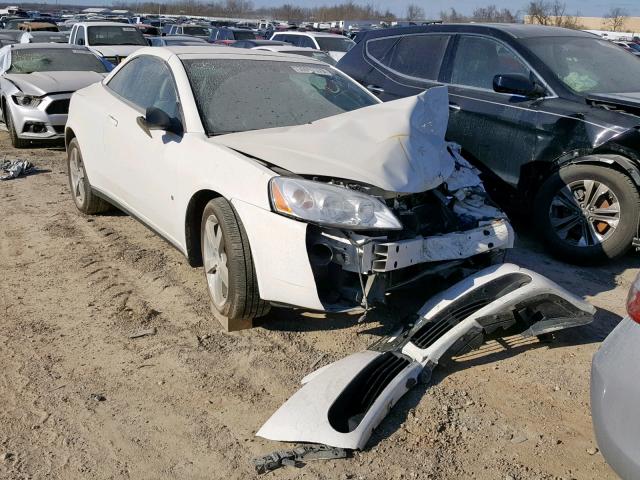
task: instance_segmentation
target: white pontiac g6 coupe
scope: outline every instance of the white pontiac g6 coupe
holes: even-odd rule
[[[203,265],[215,315],[229,331],[248,327],[273,304],[325,311],[346,311],[388,301],[393,290],[410,286],[424,276],[476,271],[501,261],[505,250],[512,246],[513,234],[507,218],[487,197],[476,170],[460,156],[457,146],[444,140],[448,117],[447,88],[434,88],[418,96],[382,104],[365,89],[333,67],[310,58],[276,53],[218,47],[140,48],[103,80],[73,94],[65,132],[71,193],[78,209],[85,214],[101,213],[115,206],[127,212],[176,246],[194,266]]]

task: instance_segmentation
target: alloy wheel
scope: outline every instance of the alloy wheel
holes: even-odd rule
[[[77,148],[73,148],[70,153],[69,167],[72,192],[76,204],[80,206],[84,203],[85,195],[84,169]]]
[[[552,227],[559,238],[566,243],[579,247],[593,247],[601,244],[611,237],[618,227],[620,220],[621,211],[620,204],[617,197],[610,187],[601,182],[593,180],[578,180],[568,184],[558,191],[551,202],[549,210],[549,219]]]
[[[220,223],[216,217],[212,215],[206,219],[205,229],[203,255],[203,260],[206,278],[213,302],[218,310],[222,309],[226,303],[228,298],[229,284],[229,277],[227,257],[222,229]]]

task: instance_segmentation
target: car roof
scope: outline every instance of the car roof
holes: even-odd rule
[[[115,26],[126,27],[135,28],[133,24],[130,24],[118,22],[110,22],[107,21],[103,22],[79,22],[75,23],[75,25],[92,26]]]
[[[20,44],[15,44],[11,45],[12,49],[16,50],[29,49],[66,49],[85,50],[89,51],[86,47],[82,46],[63,43],[24,43]],[[57,32],[47,32],[50,33],[59,33]]]
[[[397,27],[363,31],[361,39],[366,40],[373,38],[406,34],[434,32],[465,33],[494,33],[498,32],[517,39],[529,38],[552,37],[579,37],[594,38],[592,34],[578,30],[569,29],[560,27],[528,24],[473,23],[468,23],[464,24],[438,24],[419,26]]]
[[[240,42],[247,42],[256,44],[258,46],[283,46],[287,45],[286,42],[275,40],[245,39],[247,40],[240,40]]]
[[[275,32],[275,34],[284,34],[303,35],[317,37],[330,37],[349,38],[339,34],[324,32],[304,31],[306,32],[296,31],[283,31],[281,32]]]
[[[52,36],[56,35],[61,36],[69,36],[69,32],[68,31],[64,32],[64,31],[60,32],[46,31],[33,31],[29,32],[24,32],[30,34],[34,36]]]
[[[266,60],[283,61],[287,60],[299,63],[312,63],[326,67],[326,63],[309,57],[305,57],[297,55],[291,55],[263,50],[235,48],[224,46],[207,45],[205,46],[173,46],[151,47],[144,47],[131,54],[129,59],[141,55],[152,55],[167,59],[173,55],[183,58],[196,59],[200,58],[205,59],[227,59],[231,58],[236,59],[240,58],[250,60]]]
[[[319,50],[314,49],[309,47],[298,47],[288,44],[290,45],[265,45],[260,47],[269,48],[270,51],[278,52],[299,51],[311,51],[320,53],[324,53]]]
[[[198,41],[202,38],[197,36],[182,34],[178,34],[180,35],[167,35],[163,37],[159,37],[164,39],[179,40],[192,40],[200,43],[204,43]]]

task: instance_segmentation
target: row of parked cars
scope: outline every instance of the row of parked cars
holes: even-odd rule
[[[335,65],[385,102],[411,96],[437,85],[448,85],[450,104],[447,138],[461,145],[465,155],[481,168],[494,198],[511,209],[530,211],[548,248],[563,259],[584,263],[620,256],[637,243],[640,213],[639,172],[640,141],[637,118],[640,62],[614,44],[580,31],[530,26],[436,25],[367,31],[358,44],[337,35],[302,32],[278,32],[269,40],[235,40],[236,47],[303,55]],[[120,23],[77,23],[71,31],[69,42],[78,48],[65,49],[70,58],[93,53],[102,61],[95,63],[102,74],[148,42],[137,29]],[[60,137],[65,118],[30,118],[25,127],[18,109],[31,107],[7,101],[4,93],[5,117],[12,112],[15,119],[6,121],[17,146],[37,137]],[[207,45],[203,38],[173,35],[151,39],[153,45]],[[8,67],[10,60],[3,61],[5,74],[30,69],[70,69],[62,62],[32,63],[31,67]],[[16,45],[5,49],[4,57],[26,55]],[[16,86],[5,81],[5,93]],[[53,52],[50,46],[40,49]],[[619,74],[622,65],[626,75]]]
[[[153,229],[182,252],[193,266],[202,266],[216,317],[229,329],[240,329],[275,305],[336,312],[386,301],[399,289],[416,287],[424,277],[449,280],[474,272],[491,279],[475,311],[528,283],[514,266],[506,276],[495,277],[506,252],[514,243],[508,216],[493,201],[480,180],[480,170],[496,199],[530,208],[532,222],[556,254],[579,262],[614,257],[628,250],[637,234],[640,178],[639,163],[638,77],[640,64],[621,48],[587,34],[542,26],[448,25],[369,31],[332,66],[311,56],[284,54],[269,49],[283,45],[252,45],[242,49],[210,44],[145,48],[136,30],[112,33],[113,25],[74,25],[70,44],[20,44],[0,48],[0,85],[2,117],[17,147],[37,138],[63,138],[67,149],[70,190],[77,209],[89,215],[117,206]],[[637,421],[619,422],[616,412],[634,408],[616,366],[622,361],[637,373],[633,347],[615,348],[638,331],[636,285],[628,301],[631,318],[618,327],[594,364],[593,402],[598,441],[614,467],[631,478],[638,473]],[[550,287],[516,310],[518,322],[575,317],[575,297]]]

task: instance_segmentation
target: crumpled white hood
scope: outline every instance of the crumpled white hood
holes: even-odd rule
[[[89,71],[50,71],[48,72],[36,72],[28,74],[5,74],[4,78],[9,80],[20,89],[23,93],[33,95],[41,96],[49,93],[62,92],[72,92],[92,84],[104,80],[105,74]]]
[[[211,141],[222,144],[298,174],[325,176],[363,182],[391,192],[406,193],[417,193],[436,188],[453,173],[455,161],[448,149],[445,137],[448,121],[448,93],[446,87],[434,87],[417,96],[368,107],[319,120],[307,125],[253,131],[212,137]]]

